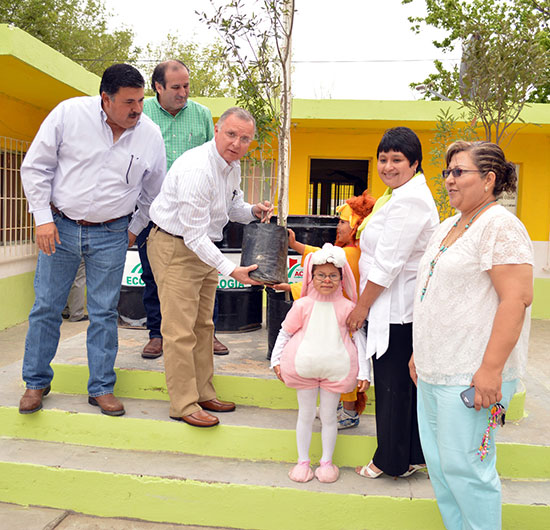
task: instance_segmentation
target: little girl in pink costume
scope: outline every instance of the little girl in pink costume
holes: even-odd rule
[[[271,366],[278,378],[291,388],[296,388],[299,408],[296,431],[298,454],[298,462],[289,473],[289,477],[296,482],[306,482],[312,479],[314,474],[310,466],[309,451],[313,424],[316,414],[317,397],[320,392],[319,414],[322,424],[321,436],[323,449],[320,465],[314,473],[320,482],[335,482],[339,475],[338,467],[331,463],[337,436],[337,408],[341,393],[352,391],[357,384],[360,391],[365,391],[370,383],[370,365],[366,358],[366,338],[361,328],[351,337],[346,326],[347,317],[354,307],[357,300],[355,281],[343,249],[327,243],[322,249],[307,256],[304,265],[304,275],[301,297],[295,301],[283,323],[272,353]],[[350,296],[351,300],[344,297],[343,290]]]

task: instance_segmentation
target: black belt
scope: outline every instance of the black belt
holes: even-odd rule
[[[166,234],[183,240],[184,239],[183,236],[173,234],[163,229],[157,225],[155,224],[152,225],[159,231]]]
[[[123,216],[116,218],[111,219],[101,222],[92,222],[84,220],[76,220],[72,219],[65,215],[65,214],[52,204],[50,204],[51,210],[55,213],[59,215],[63,218],[71,221],[79,225],[86,226],[99,226],[99,225],[111,223],[120,219],[124,217],[129,217],[127,216]]]

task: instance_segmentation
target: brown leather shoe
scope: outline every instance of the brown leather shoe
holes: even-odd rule
[[[150,339],[143,349],[141,356],[146,359],[155,359],[163,355],[163,341],[161,337],[155,337]]]
[[[99,406],[103,414],[111,416],[120,416],[125,414],[125,410],[122,402],[115,397],[114,394],[110,393],[111,394],[107,394],[95,397],[88,396],[88,403],[94,406]]]
[[[51,389],[50,384],[46,388],[40,389],[28,389],[27,388],[20,401],[19,408],[19,413],[24,414],[30,414],[39,411],[43,407],[42,403],[42,399],[48,395]]]
[[[222,343],[217,339],[215,335],[214,334],[213,341],[213,353],[216,355],[225,355],[229,354],[229,349]]]
[[[190,425],[198,427],[211,427],[216,425],[219,423],[219,419],[215,416],[210,414],[203,410],[201,410],[187,416],[179,417],[170,417],[173,419],[178,421],[182,421]]]
[[[222,401],[216,398],[198,403],[203,409],[216,412],[229,412],[235,410],[236,406],[233,402]]]

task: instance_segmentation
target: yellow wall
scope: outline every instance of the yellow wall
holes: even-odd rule
[[[10,97],[5,94],[0,93],[0,107],[2,110],[0,118],[0,136],[28,141],[32,141],[41,123],[49,112],[19,100]]]
[[[350,129],[335,127],[329,129],[296,127],[292,133],[292,153],[289,194],[289,211],[293,214],[307,214],[310,162],[311,158],[345,159],[369,159],[369,187],[373,195],[378,197],[384,192],[384,186],[376,171],[376,149],[384,130]],[[507,158],[520,165],[518,200],[518,215],[527,227],[531,239],[541,241],[548,240],[550,221],[550,137],[545,134],[524,134],[520,132],[505,149]],[[424,170],[432,189],[433,185],[432,179],[438,179],[442,168],[436,168],[430,164],[431,139],[434,134],[429,130],[416,130],[423,145]],[[388,122],[386,128],[399,125],[403,122]]]

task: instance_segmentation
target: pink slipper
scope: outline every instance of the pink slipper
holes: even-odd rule
[[[319,467],[315,471],[315,475],[320,482],[329,483],[335,482],[339,476],[339,468],[331,463],[333,461],[323,462],[321,461]]]
[[[310,466],[310,461],[305,461],[299,462],[289,471],[288,475],[291,480],[298,482],[304,483],[309,481],[313,479],[314,475],[312,470]]]

